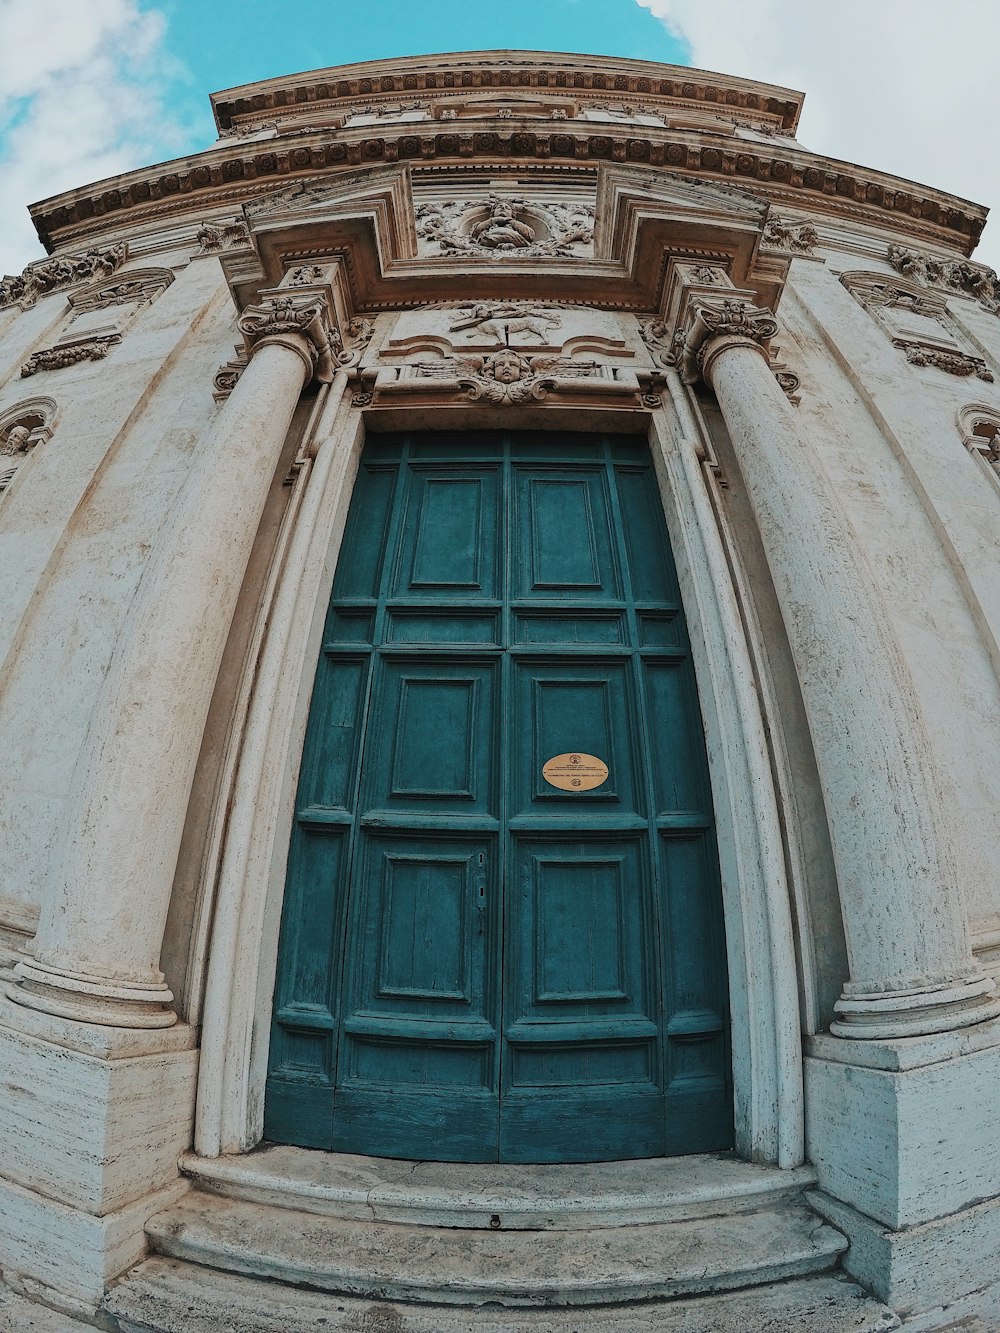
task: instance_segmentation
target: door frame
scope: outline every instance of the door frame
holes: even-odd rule
[[[365,436],[364,413],[339,394],[318,417],[302,452],[312,460],[296,478],[246,666],[212,819],[193,965],[205,977],[195,1151],[205,1157],[249,1151],[262,1138],[264,1089],[279,931],[294,800],[317,657],[342,536]],[[729,971],[736,1151],[749,1160],[792,1168],[804,1159],[803,1093],[799,997],[785,848],[769,735],[738,588],[705,480],[706,444],[678,375],[670,371],[664,405],[648,412],[648,438],[681,589],[705,729],[718,841]],[[453,430],[460,424],[447,409],[423,409],[419,430]],[[552,429],[573,430],[572,410],[553,415]],[[507,410],[504,429],[519,430],[518,413]],[[580,434],[595,433],[581,419]]]

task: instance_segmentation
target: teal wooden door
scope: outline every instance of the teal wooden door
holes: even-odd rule
[[[383,438],[367,447],[349,516],[314,689],[288,864],[266,1097],[265,1135],[272,1140],[385,1156],[449,1160],[564,1161],[617,1159],[728,1148],[732,1141],[724,937],[704,739],[676,579],[647,448],[636,441],[520,435]],[[597,767],[595,779],[574,785],[575,764]],[[566,780],[545,765],[561,756]]]

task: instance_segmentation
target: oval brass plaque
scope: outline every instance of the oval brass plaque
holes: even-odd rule
[[[549,759],[543,766],[542,774],[546,782],[558,789],[573,792],[580,792],[593,789],[601,785],[607,780],[609,773],[608,765],[598,757],[583,753],[564,753]]]

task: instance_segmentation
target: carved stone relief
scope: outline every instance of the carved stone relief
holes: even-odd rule
[[[60,332],[54,344],[33,353],[21,367],[22,378],[44,371],[64,368],[86,360],[94,361],[104,359],[113,347],[120,343],[140,310],[158,297],[173,281],[173,273],[168,269],[151,267],[88,286],[69,295],[69,311],[62,323]]]
[[[715,338],[728,336],[748,339],[770,351],[770,341],[777,332],[778,325],[771,311],[736,297],[708,297],[695,291],[687,304],[681,327],[672,331],[660,320],[647,321],[640,325],[642,336],[647,345],[662,365],[678,369],[686,383],[694,383],[701,377],[704,352],[709,342]],[[797,380],[791,391],[798,387]]]
[[[993,483],[1000,487],[1000,410],[994,406],[971,404],[961,410],[958,417],[959,427],[965,447],[979,462],[986,471]]]
[[[69,299],[76,316],[117,306],[134,305],[138,307],[152,302],[174,281],[174,274],[168,269],[156,268],[131,272],[127,275],[113,281],[90,286],[72,294]]]
[[[416,206],[415,213],[418,236],[430,253],[448,254],[457,252],[485,257],[512,254],[554,257],[580,254],[593,243],[594,207],[583,203],[531,203],[520,197],[491,194],[486,201],[465,200],[446,203],[426,201]]]
[[[196,234],[199,248],[198,255],[212,255],[235,249],[246,248],[251,245],[251,238],[245,221],[241,217],[227,221],[203,224]]]
[[[120,333],[95,335],[67,341],[33,353],[21,367],[21,377],[27,377],[39,372],[64,368],[86,360],[95,361],[104,359],[115,345],[123,341]]]
[[[507,404],[522,403],[529,399],[542,400],[561,378],[592,377],[601,372],[597,361],[576,361],[569,357],[538,356],[524,353],[512,347],[505,347],[485,357],[447,358],[432,362],[417,362],[411,367],[415,377],[449,380],[465,391],[470,400]]]
[[[819,239],[817,229],[810,223],[793,224],[772,213],[766,221],[761,238],[762,247],[796,254],[811,255]]]
[[[894,346],[902,351],[910,364],[920,367],[930,366],[956,376],[974,376],[991,383],[995,377],[986,362],[978,355],[948,311],[944,295],[923,288],[912,281],[903,279],[891,280],[874,273],[844,273],[840,280],[882,328]]]
[[[90,279],[112,276],[128,258],[127,242],[111,246],[91,249],[80,255],[54,257],[27,266],[20,276],[6,275],[0,282],[0,309],[18,304],[24,309],[33,306],[40,297]]]
[[[38,445],[50,438],[55,414],[55,404],[49,399],[38,399],[24,403],[6,412],[0,420],[0,493],[6,490],[20,467]]]
[[[397,318],[389,338],[381,344],[378,364],[363,368],[353,403],[362,407],[385,405],[402,394],[428,402],[468,401],[501,406],[542,402],[555,393],[561,400],[619,407],[658,406],[657,374],[633,370],[634,351],[623,336],[619,318],[609,312],[574,306],[560,307],[521,301],[487,301],[449,304],[404,312]]]
[[[896,271],[919,285],[974,298],[985,309],[1000,316],[1000,280],[992,269],[966,260],[943,260],[918,250],[890,243],[887,253],[888,261]]]

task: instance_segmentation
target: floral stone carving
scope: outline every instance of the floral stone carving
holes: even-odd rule
[[[992,269],[966,260],[943,260],[914,249],[890,243],[887,253],[887,260],[898,273],[923,285],[975,298],[983,308],[994,314],[1000,315],[1000,280]]]
[[[251,243],[249,231],[245,222],[241,219],[220,223],[204,223],[195,235],[199,245],[199,255],[216,254],[233,249],[248,247]]]
[[[122,336],[119,332],[110,334],[97,335],[43,349],[33,353],[21,368],[21,377],[28,377],[40,371],[59,369],[73,365],[85,360],[95,361],[104,359],[113,347],[122,341]]]
[[[967,376],[974,375],[981,380],[988,382],[994,382],[994,375],[982,359],[963,353],[933,347],[920,343],[897,338],[893,340],[893,345],[903,350],[909,363],[920,367],[931,366],[957,376]]]
[[[128,258],[127,242],[111,246],[91,249],[80,255],[55,257],[27,266],[20,276],[6,275],[0,282],[0,309],[17,304],[26,309],[34,305],[39,298],[49,293],[89,279],[112,276]]]
[[[766,221],[760,242],[764,247],[781,250],[795,254],[811,254],[819,239],[817,229],[811,223],[791,224],[773,213]]]

